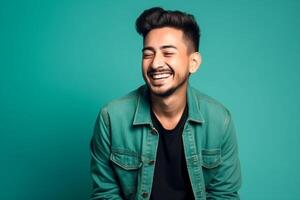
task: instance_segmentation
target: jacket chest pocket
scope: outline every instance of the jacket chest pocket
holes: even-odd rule
[[[221,157],[221,150],[219,149],[202,149],[202,164],[203,174],[205,181],[205,185],[207,186],[211,180],[212,180],[216,173],[219,167],[222,162]]]
[[[128,197],[129,196],[133,195],[136,191],[137,182],[139,170],[141,168],[142,164],[140,157],[139,155],[134,152],[133,152],[126,150],[112,150],[110,157],[113,167],[119,181],[121,188],[123,191],[124,195]]]

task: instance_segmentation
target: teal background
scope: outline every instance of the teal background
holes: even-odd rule
[[[191,83],[200,90],[219,100],[231,110],[237,129],[243,177],[243,185],[240,192],[242,199],[299,199],[300,193],[299,131],[300,117],[299,64],[300,42],[300,1],[275,1],[271,0],[253,1],[113,1],[70,1],[66,0],[54,1],[10,1],[0,0],[0,171],[0,200],[26,199],[31,200],[71,200],[87,199],[91,188],[91,182],[89,172],[89,143],[97,113],[102,105],[112,99],[119,97],[136,88],[143,83],[140,66],[142,42],[141,37],[136,34],[134,27],[135,19],[143,10],[152,6],[159,5],[167,9],[178,9],[194,14],[202,30],[200,50],[203,57],[203,63],[199,71],[191,79]]]

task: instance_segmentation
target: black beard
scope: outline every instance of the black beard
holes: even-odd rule
[[[170,72],[174,77],[174,71],[172,67],[170,65],[166,64],[167,66],[167,68],[159,67],[159,68],[155,70],[151,68],[147,71],[147,75],[150,76],[152,76],[150,75],[156,72],[165,72],[163,71],[168,72]]]
[[[148,84],[148,86],[150,89],[151,94],[159,97],[165,98],[171,96],[177,89],[181,87],[188,81],[189,77],[189,76],[187,77],[175,87],[171,88],[170,89],[163,93],[153,93],[151,90],[151,88]]]
[[[176,88],[172,88],[167,91],[163,93],[156,94],[152,93],[153,94],[156,96],[158,96],[164,98],[171,96],[175,91],[176,91],[177,87]]]

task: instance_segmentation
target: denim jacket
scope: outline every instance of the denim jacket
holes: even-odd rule
[[[122,98],[113,101],[104,106],[101,110],[96,121],[94,132],[91,142],[91,174],[93,187],[90,200],[102,199],[117,200],[123,199],[133,200],[146,200],[150,198],[156,158],[156,154],[159,136],[151,121],[148,88],[144,85]],[[238,148],[235,130],[231,116],[228,110],[222,105],[215,100],[198,91],[189,85],[187,92],[187,101],[189,110],[188,117],[183,130],[182,137],[187,168],[193,191],[194,196],[196,200],[215,199],[239,199],[238,191],[241,185],[241,177],[240,164],[238,156]]]

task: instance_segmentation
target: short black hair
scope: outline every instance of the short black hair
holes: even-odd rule
[[[136,29],[139,34],[143,36],[144,40],[146,36],[152,29],[166,27],[170,27],[178,29],[183,31],[183,35],[187,40],[191,41],[193,51],[198,51],[199,47],[200,35],[200,29],[193,15],[183,12],[177,10],[173,11],[169,10],[165,10],[160,7],[155,7],[148,9],[143,11],[143,12],[137,19],[135,25],[136,25]]]

